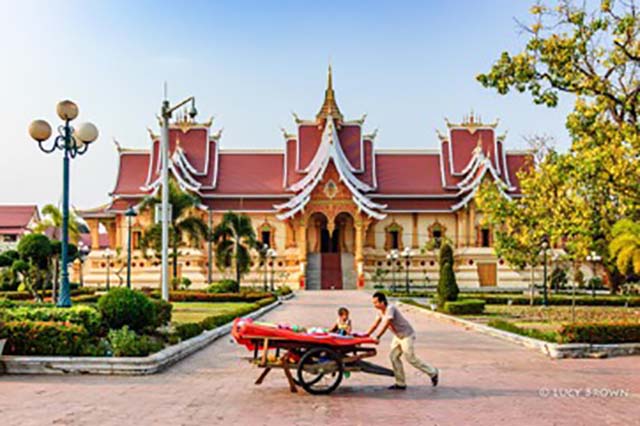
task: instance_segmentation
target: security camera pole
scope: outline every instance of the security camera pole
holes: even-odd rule
[[[162,124],[161,125],[161,141],[162,163],[161,173],[162,179],[161,210],[162,222],[162,264],[161,268],[162,286],[162,299],[169,302],[169,271],[168,264],[169,242],[169,193],[168,184],[169,180],[168,171],[169,147],[169,123],[173,112],[187,103],[191,102],[191,108],[188,115],[193,118],[197,115],[197,111],[195,107],[195,99],[193,96],[186,99],[171,108],[165,94],[165,99],[162,104],[161,113]]]

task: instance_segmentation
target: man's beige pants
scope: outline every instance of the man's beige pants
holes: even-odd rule
[[[437,373],[436,369],[416,356],[414,352],[414,347],[415,335],[413,335],[402,338],[394,336],[391,345],[391,349],[390,358],[395,376],[396,384],[400,386],[406,386],[405,375],[403,365],[400,358],[404,354],[405,359],[414,367],[419,370],[432,377]]]

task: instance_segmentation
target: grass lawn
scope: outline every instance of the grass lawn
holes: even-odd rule
[[[172,322],[176,323],[199,322],[205,318],[213,315],[229,313],[239,308],[248,307],[251,303],[235,302],[227,302],[221,303],[213,302],[173,302],[172,318]]]
[[[556,331],[562,324],[571,322],[572,318],[571,306],[552,306],[545,308],[540,306],[500,305],[486,305],[484,315],[465,316],[465,318],[484,323],[492,319],[501,319],[510,322],[516,326],[544,331]],[[640,324],[640,308],[634,308],[595,306],[575,306],[576,322],[602,323],[619,322],[630,322]]]

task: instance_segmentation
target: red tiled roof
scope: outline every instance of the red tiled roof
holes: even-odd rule
[[[377,193],[386,194],[419,194],[428,195],[444,194],[448,193],[442,187],[440,169],[440,159],[438,154],[416,154],[376,154],[376,171],[378,183],[378,188]]]
[[[0,205],[0,230],[5,233],[5,229],[14,231],[17,229],[21,229],[25,230],[33,218],[39,219],[39,213],[36,205]]]
[[[149,153],[144,151],[120,151],[119,167],[116,185],[113,191],[114,195],[133,195],[143,193],[141,187],[145,185],[147,177],[149,162]]]
[[[257,194],[281,194],[285,192],[283,188],[283,165],[284,157],[282,153],[262,153],[258,154],[246,153],[226,153],[224,151],[219,154],[219,178],[216,190],[210,192],[216,194],[236,194],[240,195]]]

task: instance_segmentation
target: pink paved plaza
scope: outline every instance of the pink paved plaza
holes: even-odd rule
[[[640,425],[640,358],[626,357],[598,360],[552,360],[537,352],[433,319],[414,308],[403,308],[418,333],[416,353],[442,370],[441,384],[433,389],[427,377],[406,365],[409,389],[404,392],[387,390],[392,378],[359,373],[351,375],[331,396],[312,396],[301,391],[292,395],[281,372],[274,370],[260,387],[252,384],[260,372],[243,359],[250,354],[225,337],[166,371],[150,377],[42,376],[0,376],[0,425],[144,425],[148,424],[187,425],[423,425]],[[303,292],[265,317],[266,321],[283,321],[305,325],[329,325],[334,319],[337,306],[350,306],[356,330],[364,330],[369,326],[375,315],[370,303],[370,294],[362,291],[345,292]],[[373,361],[389,367],[388,348],[391,336],[387,335],[380,344],[378,357]],[[575,396],[577,392],[600,392],[595,396]]]

